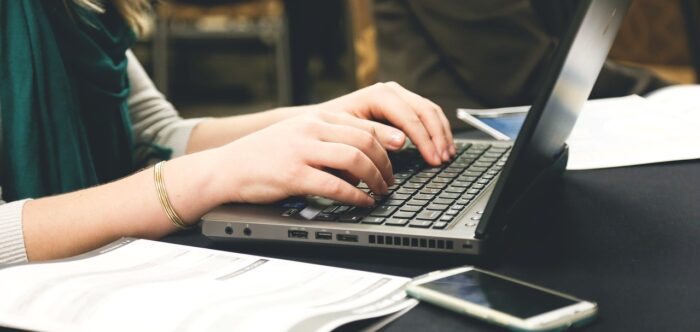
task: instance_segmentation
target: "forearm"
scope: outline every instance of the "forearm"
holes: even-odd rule
[[[186,153],[192,153],[224,145],[237,139],[298,114],[304,111],[305,107],[289,107],[285,108],[280,108],[264,112],[206,120],[196,126],[193,130],[187,145]]]
[[[27,256],[30,261],[67,257],[94,249],[125,236],[144,238],[160,238],[176,229],[167,217],[161,206],[156,193],[153,176],[153,169],[149,168],[123,179],[107,184],[71,193],[34,200],[27,203],[23,211],[23,227]],[[202,154],[196,154],[172,160],[165,165],[164,173],[165,183],[169,197],[177,213],[185,220],[191,223],[222,201],[211,187],[214,182],[210,178],[214,173],[210,162],[201,162]]]

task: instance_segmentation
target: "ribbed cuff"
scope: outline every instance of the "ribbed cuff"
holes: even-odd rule
[[[173,129],[172,133],[168,137],[165,145],[172,149],[172,158],[175,158],[184,155],[193,129],[197,125],[204,120],[209,118],[194,118],[192,119],[187,119],[177,122]]]
[[[27,258],[23,232],[22,217],[22,213],[24,205],[29,199],[4,204],[0,206],[0,264],[5,264],[26,262]]]

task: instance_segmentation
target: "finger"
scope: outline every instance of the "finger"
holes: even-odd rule
[[[428,99],[423,97],[422,98],[427,102],[433,105],[436,110],[445,129],[445,133],[447,134],[447,138],[449,146],[449,150],[452,156],[455,156],[457,151],[454,141],[453,133],[452,132],[450,123],[446,116],[441,107],[436,104]],[[414,94],[416,93],[410,92]]]
[[[407,103],[419,117],[428,131],[434,144],[443,161],[448,161],[450,158],[449,146],[451,145],[447,137],[444,125],[440,118],[441,110],[433,104],[429,102],[424,98],[404,88],[395,82],[389,82],[385,84]]]
[[[378,119],[386,119],[404,132],[405,132],[421,153],[424,158],[429,164],[437,166],[441,164],[442,160],[437,151],[438,151],[422,121],[418,117],[408,104],[388,87],[381,89],[366,89],[367,92],[363,97],[362,103],[369,107],[372,117]],[[412,111],[406,112],[407,109]]]
[[[394,183],[392,166],[386,151],[372,134],[368,132],[351,126],[331,124],[327,124],[318,131],[318,138],[325,142],[339,143],[354,147],[366,155],[380,172],[385,183]]]
[[[406,141],[406,136],[400,129],[374,121],[359,118],[345,113],[327,112],[323,112],[321,116],[327,122],[336,124],[352,126],[365,131],[375,136],[383,147],[389,150],[397,150],[403,147]]]
[[[336,176],[337,176],[354,186],[357,186],[360,182],[360,180],[349,173],[344,171],[340,171]]]
[[[383,194],[387,193],[388,189],[387,183],[383,178],[381,172],[367,155],[356,147],[342,143],[328,142],[318,142],[312,146],[313,153],[305,157],[307,163],[318,168],[332,168],[341,171],[347,172],[356,178],[366,183],[371,190],[376,193]]]
[[[329,173],[311,167],[307,167],[302,175],[303,179],[298,182],[297,195],[316,195],[349,204],[361,206],[369,206],[374,204],[374,199],[361,190],[341,179]]]

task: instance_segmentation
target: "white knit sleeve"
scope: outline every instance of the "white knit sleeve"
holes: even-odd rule
[[[22,225],[22,213],[24,205],[28,200],[22,200],[9,203],[0,202],[0,264],[4,264],[26,262],[27,258]]]
[[[140,143],[154,144],[172,149],[172,157],[184,155],[189,138],[194,127],[205,118],[187,119],[181,118],[175,109],[157,89],[130,49],[127,53],[128,61],[128,75],[131,87],[131,93],[128,100],[129,111],[136,143],[138,148]],[[137,149],[137,160],[143,159],[142,154],[146,152],[142,149]]]

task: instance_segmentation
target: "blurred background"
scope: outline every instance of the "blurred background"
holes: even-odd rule
[[[490,5],[483,1],[371,0],[170,0],[157,2],[154,30],[138,42],[134,50],[160,90],[174,103],[184,117],[223,116],[261,111],[281,106],[317,103],[338,96],[379,81],[394,80],[438,102],[449,116],[458,107],[501,107],[527,103],[530,95],[499,93],[498,83],[524,77],[513,89],[520,91],[536,84],[537,74],[560,33],[549,21],[566,21],[567,10],[553,11],[551,4],[576,3],[576,0],[531,0],[489,1]],[[632,86],[622,91],[611,91],[600,96],[644,92],[669,84],[696,82],[700,66],[700,0],[636,0],[609,57],[615,62],[613,72],[621,71],[624,78],[634,80]],[[536,54],[534,61],[520,63],[523,54]],[[500,63],[510,63],[516,67],[505,72]],[[610,79],[617,87],[623,81]],[[497,58],[487,52],[499,52]],[[459,57],[472,57],[469,62]]]

